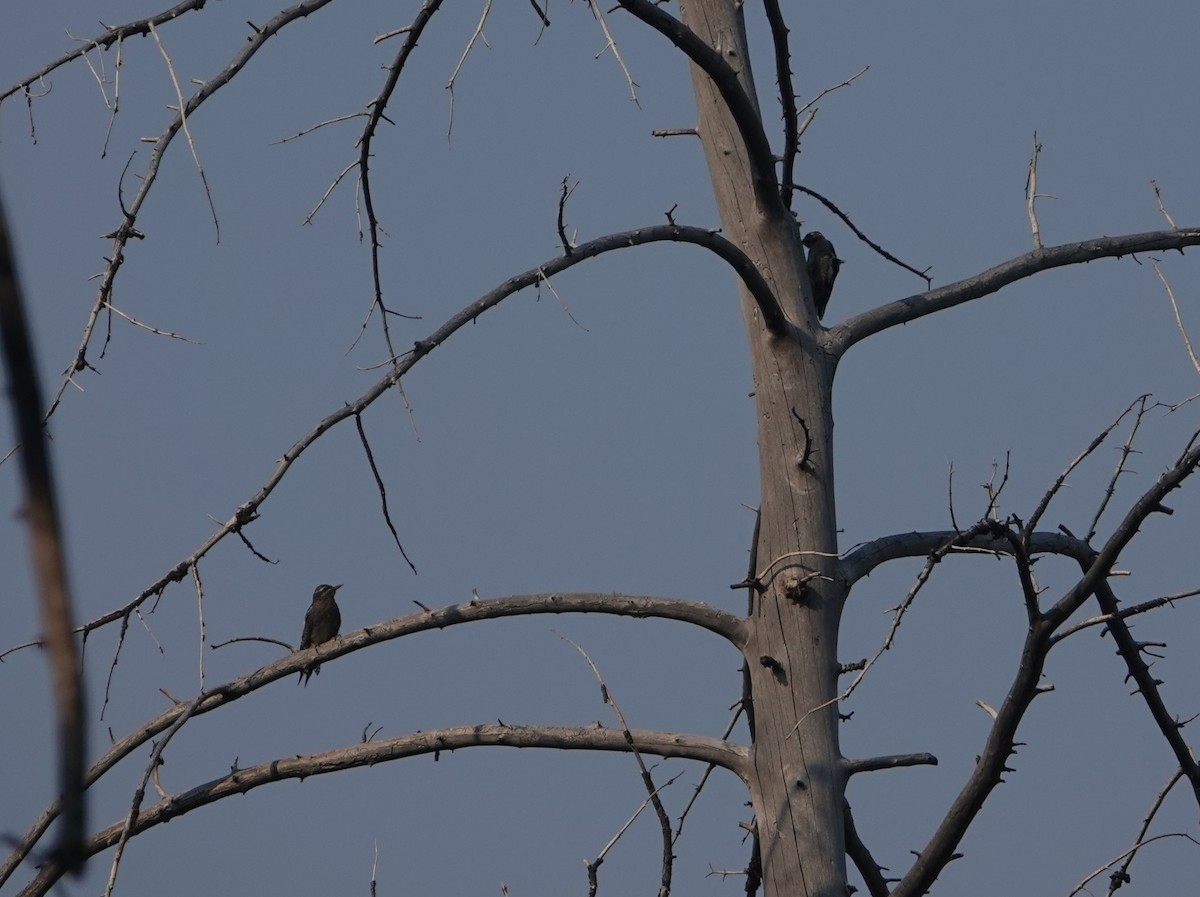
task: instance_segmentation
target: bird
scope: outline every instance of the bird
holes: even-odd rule
[[[838,272],[842,263],[830,241],[819,231],[811,231],[803,237],[802,242],[808,249],[807,268],[809,279],[813,289],[814,301],[818,319],[822,318],[827,307]]]
[[[314,590],[312,602],[306,613],[299,651],[327,642],[337,636],[341,625],[340,611],[334,599],[334,595],[341,585],[320,584]],[[300,671],[300,680],[306,687],[309,678],[314,674],[319,674],[320,663],[314,663]]]

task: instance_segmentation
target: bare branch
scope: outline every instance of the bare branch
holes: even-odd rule
[[[621,727],[622,734],[638,767],[642,781],[660,824],[662,843],[662,853],[659,897],[669,897],[672,877],[673,859],[671,829],[670,821],[658,795],[658,790],[642,757],[623,714],[594,661],[579,644],[570,639],[559,635],[579,652],[589,666],[600,687],[604,702],[610,705]],[[589,880],[594,885],[594,867],[589,863]]]
[[[874,251],[882,257],[896,265],[915,274],[925,280],[927,285],[931,285],[932,280],[928,275],[928,268],[922,271],[904,262],[890,253],[860,230],[846,214],[829,199],[809,188],[799,184],[792,184],[793,188],[816,199],[845,223],[861,241],[865,243]]]
[[[74,622],[71,593],[66,574],[66,553],[47,438],[40,417],[42,402],[34,351],[4,209],[0,205],[0,335],[16,434],[23,447],[20,467],[29,542],[29,554],[37,587],[41,624],[51,672],[58,755],[58,786],[64,797],[64,822],[58,845],[53,849],[57,861],[73,871],[82,868],[86,813],[83,780],[86,754],[85,705],[82,664],[73,638]]]
[[[1127,862],[1131,861],[1136,853],[1141,847],[1159,840],[1170,838],[1184,838],[1200,847],[1200,841],[1184,832],[1172,832],[1147,838],[1139,842],[1089,875],[1070,892],[1070,897],[1087,890],[1087,883],[1124,858]],[[1125,873],[1119,872],[1110,877],[1110,887],[1108,892],[1111,896],[1126,881],[1122,877]]]
[[[122,223],[112,234],[113,243],[95,300],[74,358],[63,374],[63,378],[43,419],[48,420],[56,410],[74,374],[88,367],[87,355],[96,325],[103,310],[110,304],[117,274],[125,259],[124,251],[129,239],[141,236],[134,225],[141,209],[156,181],[162,159],[176,135],[183,127],[187,116],[192,115],[204,102],[232,80],[268,40],[290,23],[314,13],[332,0],[304,0],[281,11],[262,27],[258,29],[215,77],[203,82],[199,89],[176,111],[176,115],[159,137],[154,140],[149,163],[141,178],[139,189],[128,207],[122,207]],[[203,0],[190,0],[159,16],[111,29],[92,43],[104,45],[130,34],[148,34],[152,24],[157,24],[204,5]],[[56,67],[79,56],[79,52],[65,55],[50,66]]]
[[[764,131],[756,103],[743,87],[737,73],[716,50],[696,35],[693,31],[649,0],[617,0],[622,7],[667,38],[709,76],[723,99],[738,129],[747,152],[757,200],[763,211],[784,215],[778,193],[778,183],[774,169],[774,157]]]
[[[952,530],[903,533],[882,537],[860,546],[840,560],[838,576],[848,585],[852,585],[885,562],[902,558],[927,556],[948,544],[952,546],[950,553],[969,551],[1011,555],[1011,545],[1007,540],[987,532],[977,533],[967,540],[960,539],[964,532]],[[1046,553],[1066,556],[1076,560],[1091,557],[1094,552],[1085,542],[1061,533],[1044,531],[1030,534],[1027,540],[1030,554]]]
[[[631,97],[632,102],[640,107],[637,95],[637,85],[624,61],[621,56],[615,41],[611,34],[604,14],[596,0],[587,0],[588,5],[601,29],[605,39],[605,46],[597,56],[597,58],[606,51],[611,51],[615,60],[620,67],[625,77]]]
[[[408,757],[432,754],[436,760],[442,752],[482,746],[625,752],[630,749],[622,732],[597,726],[573,727],[476,725],[420,732],[381,741],[361,742],[351,746],[305,756],[285,756],[235,772],[181,793],[140,811],[128,831],[133,836],[199,808],[230,797],[240,796],[262,786],[288,780],[329,774],[348,769],[367,767]],[[703,736],[633,729],[631,736],[640,751],[660,756],[716,763],[745,779],[748,749]],[[53,859],[43,865],[21,894],[42,896],[62,876],[64,869]],[[83,847],[86,857],[117,844],[128,822],[120,821],[90,836]]]
[[[1130,409],[1135,405],[1139,407],[1129,434],[1123,446],[1115,469],[1107,485],[1102,499],[1093,516],[1084,540],[1090,543],[1096,533],[1098,523],[1111,500],[1115,495],[1117,482],[1123,474],[1127,472],[1126,463],[1134,452],[1133,443],[1147,410],[1148,395],[1143,395],[1132,403]]]
[[[355,415],[355,422],[357,430],[380,496],[383,516],[396,544],[404,559],[414,574],[418,573],[416,569],[401,543],[395,526],[391,518],[387,498],[386,487],[377,466],[363,426],[361,413]]]
[[[186,108],[181,88],[175,72],[174,65],[153,24],[149,23],[148,28],[166,64],[177,98],[177,104],[175,108],[179,113],[181,126],[183,131],[195,165],[200,177],[209,206],[216,234],[216,242],[220,243],[220,228],[213,200],[204,169],[198,157],[196,146],[187,121]]]
[[[1200,374],[1200,360],[1198,360],[1182,320],[1177,301],[1172,288],[1161,271],[1158,261],[1153,261],[1153,269],[1162,283],[1171,303],[1177,326],[1183,339],[1189,358],[1195,371]]]
[[[1146,837],[1150,826],[1169,793],[1177,782],[1183,778],[1182,770],[1177,769],[1156,796],[1140,827],[1131,847],[1125,856],[1121,865],[1110,877],[1109,896],[1129,879],[1128,870],[1142,845],[1147,843]],[[1083,881],[1072,894],[1078,893],[1094,875]],[[1108,868],[1112,863],[1103,867]]]
[[[1033,245],[1035,249],[1039,249],[1043,246],[1040,234],[1040,229],[1036,214],[1036,200],[1041,195],[1037,193],[1037,160],[1042,148],[1037,139],[1036,129],[1033,134],[1033,143],[1027,176],[1026,191],[1027,213],[1030,223]]]
[[[792,73],[790,67],[790,52],[788,44],[788,30],[778,0],[765,0],[764,7],[773,40],[777,82],[782,113],[784,140],[784,148],[781,163],[780,178],[781,182],[780,193],[781,201],[786,209],[791,210],[795,162],[798,151],[799,135],[795,94],[792,82]]]
[[[455,95],[454,90],[457,78],[465,62],[477,40],[482,40],[485,46],[490,46],[483,31],[492,6],[492,0],[486,0],[478,22],[451,75],[445,87],[449,92],[450,98],[449,107],[449,118],[447,130],[447,142],[451,143],[454,115],[454,103]]]
[[[390,372],[357,399],[344,405],[324,418],[284,452],[264,484],[191,554],[150,584],[133,600],[79,627],[76,631],[86,633],[127,617],[130,612],[188,575],[190,568],[230,534],[237,532],[257,518],[258,510],[283,479],[297,459],[326,432],[341,422],[360,413],[395,385],[423,358],[462,328],[515,293],[579,263],[611,251],[657,242],[686,242],[708,249],[730,264],[759,304],[768,327],[786,329],[787,323],[769,285],[755,266],[741,250],[713,231],[684,225],[658,225],[640,229],[610,234],[577,246],[570,257],[560,256],[512,277],[454,315],[428,337],[420,341],[393,366]]]
[[[1187,449],[1131,507],[1100,550],[1089,549],[1090,554],[1082,556],[1071,555],[1086,571],[1084,576],[1051,608],[1043,614],[1054,629],[1063,623],[1107,580],[1118,557],[1137,533],[1140,527],[1152,513],[1166,513],[1162,500],[1194,472],[1200,461],[1200,447],[1194,435]]]
[[[1173,219],[1165,208],[1162,198],[1160,190],[1155,179],[1151,178],[1150,182],[1153,188],[1160,213],[1163,215],[1169,225],[1174,229],[1177,227]]]
[[[1101,609],[1109,618],[1107,626],[1127,667],[1128,676],[1136,682],[1139,692],[1161,733],[1173,752],[1182,772],[1188,779],[1198,806],[1200,806],[1200,767],[1182,734],[1180,723],[1168,710],[1159,688],[1159,684],[1141,655],[1141,646],[1133,637],[1124,618],[1120,615],[1117,598],[1108,582],[1104,580],[1098,583],[1095,594]]]
[[[998,291],[1005,286],[1045,270],[1107,258],[1118,258],[1135,253],[1183,248],[1200,244],[1200,227],[1182,230],[1149,232],[1112,237],[1103,237],[1035,250],[1002,263],[979,274],[936,289],[895,301],[849,318],[828,331],[825,336],[829,349],[837,356],[844,354],[850,347],[869,336],[895,326],[911,322],[934,312],[966,303]]]
[[[876,862],[858,833],[854,823],[849,802],[844,805],[845,837],[847,854],[851,859],[861,875],[871,897],[888,897],[889,891],[888,885],[882,874],[883,868]]]
[[[594,613],[637,618],[670,619],[688,623],[717,634],[741,650],[749,637],[744,619],[706,604],[669,598],[600,593],[566,594],[549,593],[484,600],[473,598],[466,602],[416,613],[358,630],[314,648],[295,652],[233,681],[208,690],[197,705],[193,715],[199,716],[239,699],[279,679],[289,678],[308,666],[319,653],[322,664],[379,643],[421,632],[439,630],[470,622],[539,614]],[[89,769],[83,778],[87,788],[133,751],[174,724],[182,710],[178,704],[142,724],[128,736],[115,742]],[[46,809],[0,867],[1,887],[63,809],[60,801],[55,801]]]
[[[139,786],[135,790],[128,816],[120,829],[103,897],[111,897],[125,846],[131,836],[144,799],[146,786],[162,762],[162,754],[166,746],[192,715],[202,699],[198,698],[183,707],[182,713],[161,739],[155,745]]]
[[[1089,456],[1097,449],[1139,401],[1148,397],[1143,395],[1126,407],[1113,422],[1097,435],[1083,452],[1078,455],[1056,479],[1044,494],[1039,504],[1022,529],[1022,538],[1027,539],[1033,532],[1048,508],[1049,504],[1062,487],[1069,475]]]
[[[380,123],[386,120],[385,110],[395,90],[404,67],[415,48],[431,18],[441,6],[443,0],[425,0],[413,21],[406,30],[407,35],[401,48],[387,69],[388,75],[380,92],[369,104],[368,120],[358,141],[359,155],[359,180],[363,204],[366,211],[370,241],[372,280],[374,290],[373,305],[380,313],[382,330],[389,357],[394,359],[397,354],[392,343],[387,321],[389,311],[384,304],[380,270],[379,251],[381,247],[379,221],[375,210],[370,178],[370,161],[372,153],[372,143]]]
[[[107,48],[129,36],[149,34],[151,26],[163,24],[189,12],[203,9],[208,0],[186,0],[173,7],[153,16],[110,28],[98,37],[81,40],[82,46],[59,57],[48,63],[40,69],[0,92],[0,102],[18,92],[22,92],[55,70],[81,57],[85,57],[88,50],[92,48]]]
[[[1200,596],[1200,588],[1163,596],[1123,608],[1119,609],[1116,615],[1121,619],[1125,619],[1148,612],[1163,606],[1173,606],[1174,602]],[[1108,614],[1103,614],[1084,620],[1058,632],[1053,638],[1053,642],[1060,641],[1080,631],[1100,625],[1107,625],[1113,617]]]
[[[843,758],[842,767],[847,777],[864,772],[876,771],[923,765],[939,765],[936,756],[926,752],[909,754],[891,755],[860,759]]]

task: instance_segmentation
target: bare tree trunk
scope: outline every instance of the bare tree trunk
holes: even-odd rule
[[[701,135],[725,235],[748,254],[773,288],[787,319],[798,326],[779,336],[767,332],[755,301],[742,289],[742,306],[748,329],[756,397],[761,486],[761,514],[755,574],[760,586],[751,603],[750,623],[753,635],[747,650],[754,712],[752,796],[759,835],[765,897],[844,897],[846,886],[843,807],[844,781],[838,738],[836,641],[845,588],[836,576],[836,522],[833,489],[831,392],[834,364],[813,339],[817,330],[796,225],[782,203],[763,202],[740,132],[710,76],[691,66]],[[748,97],[755,96],[740,8],[730,0],[686,0],[680,4],[684,22],[738,72]]]

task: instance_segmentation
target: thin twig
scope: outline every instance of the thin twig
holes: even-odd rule
[[[481,40],[485,46],[490,47],[483,29],[491,9],[492,0],[485,0],[484,7],[478,22],[451,75],[445,87],[449,92],[450,100],[447,133],[447,143],[451,143],[454,118],[455,98],[455,86],[457,78],[470,52],[477,40]]]
[[[213,200],[204,169],[198,157],[198,153],[187,120],[187,107],[175,72],[173,63],[165,48],[152,22],[147,26],[165,62],[173,85],[175,89],[178,104],[175,108],[180,117],[180,122],[195,165],[203,185],[205,194],[209,205],[216,234],[216,242],[220,244],[220,228]]]
[[[1198,360],[1187,332],[1182,320],[1178,304],[1172,288],[1161,271],[1158,261],[1154,260],[1152,264],[1154,270],[1164,287],[1170,300],[1178,329],[1183,339],[1187,353],[1194,369],[1200,374],[1200,360]]]
[[[660,885],[657,897],[669,897],[671,883],[673,862],[672,839],[670,820],[658,796],[658,790],[638,749],[628,725],[615,699],[609,690],[597,666],[585,650],[573,640],[558,633],[560,638],[572,645],[586,661],[600,686],[603,702],[610,705],[622,729],[623,734],[637,765],[651,803],[659,820],[662,836],[662,860]]]
[[[1117,465],[1107,485],[1102,499],[1089,525],[1084,541],[1089,542],[1095,536],[1099,520],[1114,496],[1118,480],[1127,470],[1126,465],[1131,455],[1135,453],[1133,444],[1143,418],[1148,410],[1147,404],[1150,398],[1148,394],[1140,397],[1132,404],[1138,406],[1132,426],[1125,442],[1122,446],[1120,455]]]
[[[391,517],[387,499],[386,488],[373,456],[363,425],[361,413],[356,413],[355,420],[357,430],[380,496],[383,516],[397,546],[413,573],[417,574],[417,570],[405,550],[399,539],[397,531]]]
[[[1109,896],[1124,884],[1130,881],[1128,871],[1140,847],[1146,843],[1146,837],[1151,824],[1172,788],[1183,778],[1183,769],[1176,769],[1167,782],[1155,797],[1135,836],[1130,850],[1126,856],[1119,869],[1114,871],[1110,877]],[[1081,888],[1090,878],[1080,884]]]
[[[195,564],[191,570],[192,576],[196,591],[198,615],[199,659],[199,690],[204,691],[205,673],[204,665],[205,657],[204,647],[206,642],[206,631],[204,613],[204,595],[202,582],[199,571],[199,564]]]
[[[586,0],[605,38],[605,47],[594,57],[598,59],[606,51],[611,50],[613,57],[620,67],[626,79],[631,98],[634,104],[640,108],[637,92],[638,86],[621,56],[615,41],[610,32],[605,17],[596,0]]]
[[[1120,423],[1139,401],[1143,401],[1149,396],[1143,395],[1129,404],[1105,429],[1101,431],[1081,453],[1063,470],[1044,494],[1037,507],[1022,529],[1022,539],[1027,542],[1046,511],[1053,498],[1058,494],[1070,474],[1106,440],[1108,436]]]
[[[883,258],[923,279],[927,285],[932,285],[932,279],[928,274],[929,268],[921,271],[897,258],[867,236],[854,224],[848,216],[830,200],[813,190],[799,184],[793,184],[794,189],[811,196],[840,218],[854,233],[858,238]]]
[[[1037,192],[1037,160],[1042,148],[1037,139],[1036,129],[1033,133],[1033,143],[1027,176],[1027,181],[1025,189],[1027,208],[1027,214],[1029,218],[1034,249],[1042,249],[1042,243],[1040,235],[1040,229],[1035,209],[1036,199],[1040,196]]]
[[[1178,229],[1174,221],[1165,208],[1162,198],[1160,190],[1155,179],[1151,178],[1150,182],[1154,191],[1159,210],[1166,220],[1172,229]]]

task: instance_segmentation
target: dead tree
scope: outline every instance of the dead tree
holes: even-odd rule
[[[857,547],[839,544],[834,472],[833,389],[838,366],[853,347],[879,333],[976,300],[1052,268],[1197,245],[1200,229],[1183,227],[1042,246],[1035,212],[1036,154],[1030,168],[1029,208],[1035,248],[970,277],[876,305],[849,317],[839,315],[836,291],[823,327],[815,309],[798,214],[800,201],[826,204],[868,246],[891,258],[828,200],[797,182],[799,139],[806,125],[792,83],[788,29],[778,0],[763,3],[772,41],[783,128],[768,125],[751,72],[743,5],[732,0],[685,0],[676,14],[651,0],[619,0],[620,8],[670,44],[689,63],[698,116],[696,124],[720,217],[720,229],[668,220],[576,243],[563,222],[571,187],[564,179],[557,223],[561,251],[503,281],[413,341],[400,340],[380,271],[385,254],[372,178],[381,164],[372,149],[409,60],[442,2],[427,0],[411,21],[391,36],[400,44],[379,93],[364,109],[353,170],[360,184],[364,230],[370,246],[375,318],[390,357],[382,375],[361,395],[331,411],[281,454],[272,472],[202,543],[129,599],[80,627],[83,635],[128,623],[189,577],[200,594],[199,564],[221,542],[245,541],[297,461],[328,434],[353,428],[376,484],[388,531],[403,552],[378,459],[363,423],[377,401],[401,390],[410,371],[453,342],[463,329],[522,290],[548,286],[552,277],[605,254],[657,243],[684,243],[709,252],[726,264],[739,287],[753,382],[761,494],[743,589],[750,600],[744,617],[701,602],[641,595],[543,593],[427,606],[296,652],[184,699],[127,732],[92,762],[86,785],[100,781],[123,759],[152,744],[152,756],[128,815],[90,833],[83,848],[88,856],[115,847],[114,872],[128,839],[193,810],[277,782],[477,746],[510,746],[631,753],[637,758],[648,798],[663,826],[661,895],[671,886],[672,832],[646,757],[677,757],[728,769],[744,782],[753,810],[746,890],[772,897],[843,897],[848,888],[847,856],[872,896],[917,897],[927,892],[960,850],[964,836],[1005,774],[1026,714],[1042,690],[1046,658],[1079,625],[1103,626],[1113,639],[1141,701],[1200,805],[1200,769],[1147,661],[1148,647],[1130,633],[1129,618],[1153,609],[1150,603],[1123,606],[1112,582],[1120,556],[1152,515],[1170,513],[1167,497],[1186,484],[1200,460],[1200,433],[1183,440],[1173,461],[1128,503],[1110,531],[1077,534],[1044,524],[1071,471],[1112,436],[1107,428],[1023,515],[999,513],[999,483],[980,518],[942,530],[883,535]],[[391,640],[477,621],[566,612],[663,619],[715,633],[742,654],[747,739],[638,729],[620,719],[617,727],[530,725],[499,721],[375,738],[316,754],[279,757],[146,803],[144,793],[172,739],[186,724],[296,673]],[[894,629],[939,563],[952,555],[971,555],[1012,565],[1028,626],[1007,694],[995,709],[980,755],[934,832],[907,867],[886,874],[855,827],[845,796],[849,777],[870,771],[937,763],[928,752],[848,759],[839,745],[840,704],[868,673],[875,659],[847,665],[838,655],[839,633],[851,591],[866,575],[897,558],[922,559],[925,567],[896,611]],[[57,414],[68,385],[99,364],[101,325],[116,313],[112,294],[167,151],[181,155],[189,121],[277,34],[331,3],[307,0],[254,25],[222,71],[184,93],[136,183],[122,181],[120,212],[84,336],[46,416]],[[158,29],[206,4],[192,0],[153,17],[110,28],[0,94],[0,101],[34,91],[48,73],[142,35],[158,41]],[[36,852],[61,807],[55,802],[33,823],[0,869],[0,885]],[[1038,585],[1034,564],[1053,554],[1079,567],[1069,587],[1050,595]],[[45,894],[64,874],[64,863],[46,857],[22,894]],[[1144,399],[1117,419],[1140,422],[1153,406]],[[1095,608],[1092,622],[1078,622],[1087,607]],[[598,862],[587,867],[594,890]]]

